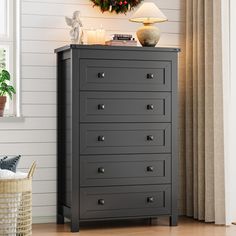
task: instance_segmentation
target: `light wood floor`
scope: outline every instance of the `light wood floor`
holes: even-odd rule
[[[75,233],[71,234],[68,225],[44,224],[39,224],[33,225],[33,236],[42,236],[46,235],[51,236],[66,236],[70,235],[89,236],[236,236],[236,226],[224,227],[226,226],[216,226],[213,224],[199,222],[188,218],[180,218],[179,222],[179,226],[175,227],[169,227],[167,219],[160,219],[157,221],[153,221],[152,225],[149,225],[147,221],[137,221],[105,223],[101,223],[89,225],[85,225],[81,227],[80,233]]]

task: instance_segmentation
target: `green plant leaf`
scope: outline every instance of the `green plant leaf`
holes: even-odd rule
[[[5,82],[8,81],[10,81],[11,77],[10,73],[6,70],[2,70],[1,72],[0,70],[0,96],[4,96],[4,95],[8,94],[11,99],[12,99],[13,94],[17,93],[16,92],[15,88],[7,83]]]
[[[12,93],[11,92],[7,90],[6,92],[9,96],[11,100],[12,98]]]
[[[2,82],[5,81],[9,81],[10,79],[10,75],[8,71],[4,70],[2,70],[1,75],[2,80],[1,78]]]
[[[16,94],[16,91],[13,86],[9,86],[10,91],[15,94]]]
[[[4,82],[2,82],[1,86],[4,88],[9,87],[7,86],[9,85]]]

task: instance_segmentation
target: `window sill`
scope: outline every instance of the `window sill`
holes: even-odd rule
[[[24,117],[22,116],[15,116],[11,115],[13,116],[6,116],[0,117],[0,122],[23,122],[24,121]]]

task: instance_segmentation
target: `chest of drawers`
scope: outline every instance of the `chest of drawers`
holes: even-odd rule
[[[57,126],[58,181],[57,190],[57,223],[64,223],[64,218],[71,219],[71,231],[79,231],[79,224],[83,221],[110,220],[132,218],[154,218],[161,215],[170,215],[170,225],[177,225],[177,161],[178,157],[177,138],[177,60],[178,49],[170,48],[116,47],[69,45],[56,50],[57,54],[57,87],[58,91]]]

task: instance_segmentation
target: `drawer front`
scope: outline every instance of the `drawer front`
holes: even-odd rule
[[[159,92],[161,93],[155,93],[151,92],[147,93],[139,92],[140,93],[132,92],[81,92],[80,97],[80,106],[81,122],[144,122],[171,122],[171,93]]]
[[[81,124],[80,137],[80,154],[114,154],[137,153],[156,153],[171,152],[171,123],[147,123],[145,124]]]
[[[105,60],[96,60],[82,59],[80,62],[80,90],[101,90],[124,91],[171,91],[171,62],[167,61],[145,61]]]
[[[168,154],[147,154],[143,155],[138,154],[134,155],[117,155],[95,156],[80,156],[80,185],[85,187],[86,186],[105,186],[124,185],[147,184],[151,184],[170,183],[171,179],[171,156]]]
[[[82,219],[113,218],[120,217],[151,216],[155,216],[163,214],[170,214],[171,204],[170,199],[170,195],[171,189],[170,185],[151,185],[147,186],[139,186],[107,187],[81,188],[80,193],[80,218]]]

